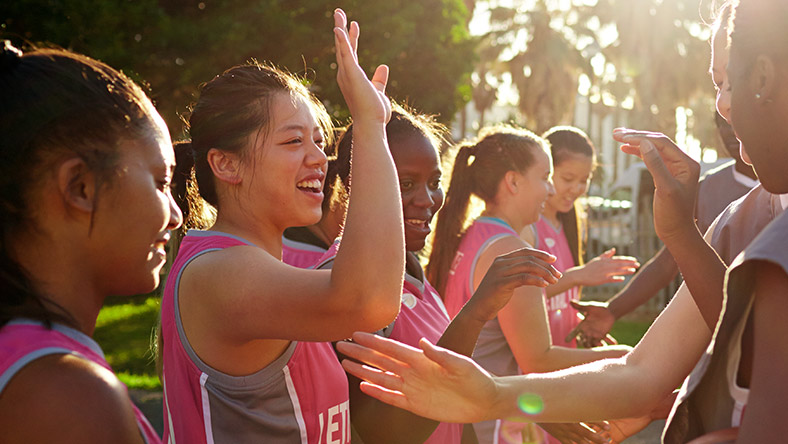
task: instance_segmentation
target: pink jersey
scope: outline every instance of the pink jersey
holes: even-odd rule
[[[283,237],[282,254],[282,261],[287,264],[295,267],[307,269],[311,268],[319,262],[326,252],[325,249],[317,246]]]
[[[455,317],[464,305],[471,297],[474,291],[473,284],[473,279],[477,262],[481,253],[491,244],[502,237],[509,236],[519,236],[510,226],[500,219],[487,217],[480,217],[469,227],[463,235],[460,245],[450,268],[444,296],[444,301],[448,312],[451,318]]]
[[[421,274],[421,279],[406,273],[403,285],[400,313],[393,323],[384,329],[380,334],[408,345],[418,347],[419,340],[423,337],[434,343],[438,341],[448,326],[450,321],[448,314],[438,293]],[[462,424],[446,423],[441,423],[425,442],[425,444],[460,444],[462,437]],[[326,269],[331,267],[340,243],[335,242],[320,262],[317,268]]]
[[[546,304],[550,326],[552,341],[554,345],[576,348],[576,339],[565,343],[566,336],[579,324],[580,320],[577,315],[578,311],[570,305],[570,300],[579,300],[579,287],[574,287],[566,291],[546,299]],[[553,266],[562,273],[576,265],[566,237],[562,229],[556,230],[543,216],[535,225],[537,239],[536,248],[553,254],[557,259]]]
[[[55,354],[72,354],[99,365],[108,370],[112,371],[100,347],[92,338],[77,330],[58,324],[53,324],[52,329],[47,329],[41,322],[27,319],[17,319],[8,323],[0,329],[0,397],[3,390],[15,374],[31,362],[44,356]],[[141,412],[133,405],[133,409],[141,435],[146,443],[151,444],[162,442],[158,435]]]
[[[200,255],[227,248],[252,244],[238,237],[218,232],[192,230],[182,240],[178,254],[168,277],[162,301],[162,337],[164,342],[163,367],[165,441],[195,444],[216,442],[255,443],[345,444],[350,442],[349,405],[347,378],[330,344],[322,342],[292,342],[283,355],[258,372],[244,376],[231,376],[209,366],[200,359],[190,345],[183,329],[178,308],[178,285],[185,266]]]

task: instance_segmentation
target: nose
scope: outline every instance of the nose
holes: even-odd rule
[[[306,164],[313,167],[316,166],[324,170],[327,163],[327,157],[325,153],[324,148],[313,141],[309,145],[308,151],[306,157]]]
[[[425,184],[425,186],[419,187],[417,192],[413,196],[411,200],[411,204],[415,205],[422,208],[431,208],[435,204],[436,200],[432,190]]]
[[[556,194],[556,192],[552,178],[547,181],[548,195],[548,196],[552,196]]]
[[[717,93],[716,102],[716,108],[719,113],[726,121],[730,122],[730,109],[731,97],[730,88],[727,78],[721,86]]]
[[[167,228],[169,230],[174,230],[180,228],[183,222],[183,216],[181,211],[179,207],[175,201],[171,193],[168,193],[169,202],[170,210],[170,215],[169,222]]]

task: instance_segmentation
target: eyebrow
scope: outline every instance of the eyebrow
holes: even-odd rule
[[[277,133],[290,131],[293,130],[307,130],[307,127],[306,127],[302,125],[292,124],[294,125],[288,125],[284,127],[280,128],[276,130]],[[321,130],[321,128],[317,126],[316,126],[311,130],[314,131],[312,132]]]

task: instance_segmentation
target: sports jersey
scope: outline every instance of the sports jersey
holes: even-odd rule
[[[732,160],[707,172],[699,180],[695,214],[700,232],[705,233],[711,224],[724,209],[733,201],[740,198],[749,192],[758,182],[745,176],[745,180],[737,180],[737,173],[735,169],[736,162]]]
[[[450,319],[437,291],[424,279],[423,272],[416,276],[406,273],[404,277],[400,311],[396,319],[388,327],[377,333],[411,346],[418,347],[419,340],[424,337],[434,344],[438,341],[448,326]],[[440,423],[436,429],[425,442],[425,444],[460,444],[462,437],[462,424],[446,423]],[[327,269],[332,267],[334,258],[339,247],[339,242],[335,242],[316,268]],[[410,262],[418,260],[410,252]]]
[[[741,353],[741,339],[746,323],[747,314],[751,309],[751,294],[741,291],[732,291],[730,284],[726,290],[723,318],[724,327],[719,323],[715,336],[706,352],[685,381],[665,427],[663,442],[667,444],[682,443],[709,432],[739,425],[745,412],[749,390],[738,386],[736,379]],[[726,264],[731,264],[728,271],[730,283],[735,267],[742,262],[735,258],[744,250],[744,257],[756,250],[754,239],[761,239],[762,233],[783,211],[779,195],[770,194],[759,184],[743,197],[731,203],[712,224],[705,237]],[[786,248],[779,236],[774,241],[775,247]]]
[[[283,236],[282,253],[282,261],[287,264],[296,267],[305,269],[314,267],[323,257],[330,245],[326,245],[305,227],[294,227],[286,230]]]
[[[91,338],[78,330],[59,324],[53,324],[51,329],[46,328],[42,322],[28,319],[17,319],[9,322],[0,329],[0,395],[11,379],[28,364],[44,356],[55,354],[71,354],[99,365],[107,370],[112,371],[99,345]],[[144,416],[136,406],[132,405],[134,413],[141,436],[147,444],[161,443],[158,435]]]
[[[167,281],[162,302],[163,374],[164,398],[164,439],[168,442],[207,444],[217,442],[248,443],[298,443],[303,444],[350,443],[348,386],[346,376],[330,344],[323,342],[291,342],[283,354],[261,370],[246,376],[231,376],[209,366],[199,358],[186,337],[180,316],[178,285],[184,269],[190,262],[203,254],[236,246],[254,246],[239,237],[217,232],[192,230],[185,236]]]
[[[545,299],[546,304],[552,340],[554,345],[576,348],[576,340],[572,339],[569,343],[565,341],[568,334],[579,324],[580,320],[577,315],[578,311],[571,306],[570,301],[579,299],[579,287],[573,287],[561,293]],[[536,238],[536,248],[551,253],[557,258],[553,265],[559,272],[563,273],[576,265],[566,237],[562,228],[555,229],[550,222],[541,215],[539,221],[534,225]]]

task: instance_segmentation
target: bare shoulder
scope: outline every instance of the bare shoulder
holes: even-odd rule
[[[513,235],[506,235],[508,236],[503,236],[493,241],[480,255],[480,259],[487,259],[491,262],[498,256],[526,247],[532,247],[529,243]]]
[[[117,443],[143,443],[134,415],[132,405],[125,388],[113,373],[97,364],[73,355],[60,354],[44,356],[28,364],[14,376],[4,390],[0,399],[0,428],[8,442],[47,442],[74,443],[96,442]]]

